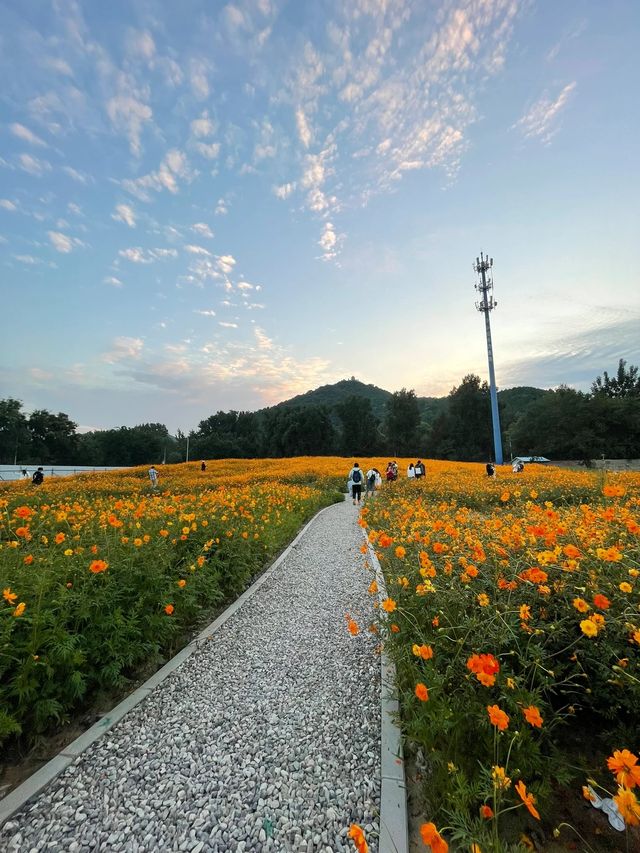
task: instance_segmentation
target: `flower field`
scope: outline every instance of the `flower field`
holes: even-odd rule
[[[251,579],[291,540],[302,524],[320,508],[338,500],[348,468],[344,460],[296,459],[209,462],[205,473],[198,464],[163,466],[158,488],[152,489],[146,470],[134,469],[46,481],[40,488],[21,482],[0,486],[0,743],[29,742],[101,692],[122,689],[142,666],[153,669],[185,642],[193,629],[207,619],[214,608],[237,597]]]
[[[422,780],[423,842],[433,850],[459,849],[485,853],[533,848],[530,838],[548,839],[552,830],[581,850],[639,849],[640,788],[638,709],[640,705],[640,474],[608,475],[528,467],[523,474],[502,473],[494,480],[485,477],[483,465],[429,462],[424,480],[399,482],[385,489],[361,511],[361,522],[380,561],[386,578],[387,596],[381,603],[381,635],[397,667],[404,733],[413,750]],[[624,833],[610,830],[605,819],[590,827],[591,839],[579,839],[583,828],[559,827],[558,801],[569,793],[587,811],[602,798],[613,797],[624,822]],[[604,836],[593,840],[594,826]],[[373,580],[369,592],[378,593]]]

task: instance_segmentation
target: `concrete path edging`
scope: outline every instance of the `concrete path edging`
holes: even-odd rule
[[[399,703],[396,684],[396,667],[383,648],[381,656],[381,746],[382,755],[379,853],[409,853],[407,797],[401,730],[398,723],[399,711]],[[374,549],[368,539],[367,529],[362,528],[371,561],[375,571],[380,603],[387,597],[386,585],[381,567]]]
[[[180,665],[186,660],[250,598],[254,595],[276,570],[319,516],[335,504],[331,504],[317,512],[302,528],[291,542],[262,575],[235,601],[231,604],[208,626],[151,677],[43,766],[20,785],[0,800],[0,827],[19,809],[32,799],[60,774],[84,751],[117,723],[133,708],[141,702]]]

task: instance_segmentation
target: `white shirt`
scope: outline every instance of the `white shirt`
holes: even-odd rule
[[[410,478],[415,478],[415,468],[413,467],[409,467],[407,471],[407,477]]]

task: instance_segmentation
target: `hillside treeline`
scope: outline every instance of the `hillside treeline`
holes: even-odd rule
[[[65,414],[38,410],[26,416],[19,400],[0,400],[0,462],[7,464],[129,465],[185,461],[188,442],[190,459],[289,457],[301,455],[364,455],[413,456],[480,462],[492,458],[493,448],[489,387],[477,375],[469,374],[451,390],[439,412],[428,422],[424,417],[424,408],[413,390],[403,389],[387,397],[382,411],[375,412],[370,398],[351,393],[332,405],[287,403],[257,412],[220,411],[201,421],[189,435],[170,435],[165,425],[156,423],[78,434],[76,424]],[[616,374],[597,376],[587,394],[564,386],[552,391],[530,388],[510,389],[499,394],[504,456],[542,455],[552,459],[590,460],[605,455],[610,458],[640,458],[640,380],[637,369],[621,359]]]

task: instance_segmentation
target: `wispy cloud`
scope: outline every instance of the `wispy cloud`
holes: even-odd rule
[[[238,328],[238,324],[236,323],[223,321],[219,321],[218,325],[224,328],[236,329]]]
[[[151,200],[150,191],[159,192],[165,189],[174,195],[179,192],[179,179],[190,180],[192,175],[186,155],[178,149],[169,150],[163,159],[157,171],[152,172],[135,179],[126,179],[122,181],[122,187],[127,191],[141,200],[147,202]]]
[[[18,158],[20,168],[24,171],[34,176],[40,177],[47,172],[51,171],[51,164],[47,161],[36,158],[26,153],[21,153]]]
[[[526,138],[538,138],[545,144],[549,143],[558,130],[558,116],[566,106],[577,85],[575,81],[566,85],[554,99],[545,92],[511,128],[519,130]]]
[[[106,104],[106,111],[115,129],[123,131],[128,138],[131,152],[138,157],[142,152],[141,140],[142,132],[145,124],[151,121],[153,113],[151,107],[139,100],[132,94],[120,94],[109,99]]]
[[[200,222],[192,225],[190,229],[200,236],[208,238],[213,238],[214,234],[210,227],[207,223]]]
[[[110,351],[103,354],[103,361],[113,364],[120,361],[132,359],[140,359],[144,345],[143,339],[123,336],[115,339],[113,343]]]
[[[18,138],[33,145],[41,147],[48,147],[46,142],[22,124],[14,123],[10,125],[11,133]]]
[[[117,288],[121,288],[123,286],[123,282],[119,279],[113,276],[108,276],[103,279],[104,283]]]
[[[78,238],[70,237],[60,232],[54,231],[48,231],[47,234],[51,243],[59,253],[67,254],[73,251],[74,248],[84,245]]]
[[[0,207],[8,211],[13,212],[18,210],[17,205],[12,201],[8,199],[0,199]]]
[[[120,204],[115,207],[115,212],[111,215],[114,220],[122,222],[132,228],[136,227],[136,220],[134,211],[131,206],[124,204]]]
[[[130,247],[130,248],[119,250],[119,256],[133,263],[144,264],[151,264],[158,260],[175,259],[178,255],[177,250],[172,248],[164,248],[144,249],[140,247]]]

